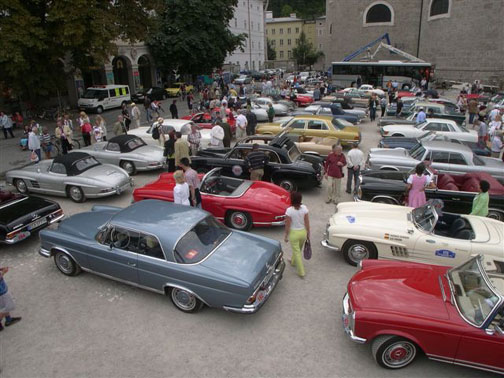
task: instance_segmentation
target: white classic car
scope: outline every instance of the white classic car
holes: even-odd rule
[[[346,202],[338,204],[336,212],[329,220],[324,239],[320,242],[326,248],[342,252],[345,259],[349,264],[356,266],[364,259],[393,259],[440,265],[455,266],[467,261],[472,255],[483,254],[504,257],[504,228],[501,222],[485,217],[447,213],[441,214],[435,203],[429,203],[419,208],[402,207],[393,205],[364,202]]]
[[[429,118],[424,122],[415,125],[407,124],[398,124],[383,126],[380,130],[382,136],[389,136],[400,137],[415,138],[419,137],[429,131],[435,132],[440,135],[445,135],[457,140],[467,142],[472,142],[476,143],[478,140],[478,136],[476,130],[469,130],[462,126],[459,126],[455,121],[447,119]]]

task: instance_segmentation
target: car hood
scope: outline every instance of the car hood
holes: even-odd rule
[[[233,231],[226,241],[212,253],[210,257],[200,264],[203,267],[224,277],[229,277],[241,286],[248,287],[256,287],[265,276],[268,268],[266,267],[273,265],[281,251],[281,247],[279,242],[262,237],[238,231]]]
[[[496,168],[503,169],[504,171],[504,163],[502,160],[494,158],[480,156],[480,159],[486,164],[484,165],[490,168]]]
[[[289,192],[279,186],[270,183],[259,181],[254,181],[244,194],[242,198],[247,198],[251,200],[250,204],[257,206],[258,209],[262,211],[266,210],[268,213],[272,213],[276,216],[283,216],[290,205],[290,196]],[[266,204],[267,208],[264,208]]]
[[[99,227],[103,225],[109,221],[113,215],[115,215],[120,209],[115,210],[111,209],[100,211],[94,211],[75,214],[67,218],[61,222],[58,228],[58,232],[61,232],[65,234],[69,234],[87,240],[93,240],[98,231]]]
[[[367,227],[380,228],[387,232],[406,232],[409,223],[407,215],[411,212],[411,208],[400,206],[386,204],[366,202],[344,202],[337,205],[337,212],[331,217],[330,226],[347,226],[351,225],[359,229],[366,229]]]
[[[112,187],[117,186],[117,185],[121,186],[125,184],[129,181],[129,177],[128,173],[121,168],[110,164],[103,164],[87,170],[79,175],[74,177],[88,178],[97,181],[102,182],[106,185]]]
[[[409,151],[403,148],[395,148],[391,149],[385,148],[371,148],[369,154],[370,158],[383,158],[387,157],[391,159],[396,159],[401,158],[415,160],[409,156]]]
[[[383,126],[383,130],[386,131],[390,132],[407,131],[411,131],[409,132],[416,131],[420,131],[418,132],[423,133],[425,132],[416,129],[413,125],[395,124],[393,125],[391,125]]]
[[[380,260],[382,261],[364,261],[362,270],[355,274],[348,284],[348,290],[351,296],[355,311],[375,311],[397,314],[405,314],[411,317],[424,317],[428,319],[433,318],[443,320],[449,319],[447,308],[443,298],[438,277],[444,275],[448,268],[424,264],[397,262]],[[449,297],[449,292],[444,293]]]

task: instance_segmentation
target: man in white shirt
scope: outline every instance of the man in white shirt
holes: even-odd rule
[[[211,135],[210,133],[211,138],[209,143],[211,147],[216,148],[223,148],[224,146],[223,140],[225,135],[223,129],[220,125],[216,124],[211,130]]]
[[[357,194],[358,189],[359,185],[359,180],[360,170],[364,162],[364,154],[358,147],[358,143],[354,143],[351,150],[347,153],[347,163],[348,173],[346,193],[351,194],[352,184],[352,180],[354,183],[354,194]]]
[[[37,127],[33,127],[31,132],[29,133],[28,138],[28,148],[38,156],[38,161],[42,160],[41,159],[41,149],[40,140],[38,134],[38,129]]]
[[[11,118],[7,116],[4,112],[0,112],[0,127],[3,131],[5,139],[7,139],[7,133],[8,131],[13,139],[14,135],[12,130],[12,126],[13,126]]]
[[[420,108],[420,110],[418,114],[417,113],[416,123],[419,124],[425,122],[426,118],[426,112],[425,114],[424,108]]]
[[[244,112],[240,112],[236,119],[236,139],[239,140],[245,137],[246,137],[247,118],[246,117],[243,113]]]
[[[489,117],[490,121],[495,121],[496,116],[500,113],[500,110],[498,108],[494,108],[489,114]]]

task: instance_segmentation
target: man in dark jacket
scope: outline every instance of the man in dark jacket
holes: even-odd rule
[[[173,103],[171,104],[169,109],[172,116],[172,119],[177,119],[178,117],[178,110],[176,104],[176,100],[173,100]]]
[[[246,114],[247,122],[246,133],[248,136],[252,135],[256,135],[255,134],[257,123],[257,118],[255,114],[250,110],[248,110]]]
[[[216,124],[217,124],[223,128],[224,132],[224,137],[223,141],[224,147],[229,148],[230,146],[231,141],[232,137],[232,133],[230,125],[226,122],[223,121],[221,116],[217,114],[217,119]]]

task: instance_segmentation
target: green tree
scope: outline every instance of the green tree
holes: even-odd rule
[[[85,70],[89,67],[103,63],[117,50],[114,41],[119,38],[134,42],[144,39],[151,24],[151,12],[159,9],[160,0],[118,0],[112,1],[90,0],[3,0],[0,9],[0,68],[2,84],[20,93],[28,93],[32,101],[38,96],[47,96],[63,86],[68,72],[64,72],[64,66],[78,68]]]
[[[325,15],[326,0],[269,0],[268,6],[268,10],[273,11],[275,17],[287,16],[291,13],[296,13],[298,17],[305,19],[312,19],[320,16]],[[287,4],[293,11],[287,14],[282,11]]]
[[[297,46],[292,50],[292,55],[295,60],[298,67],[303,66],[309,66],[310,68],[325,54],[321,51],[316,51],[312,43],[308,41],[304,32],[301,32]]]
[[[227,27],[234,14],[234,8],[239,0],[164,0],[164,9],[158,14],[157,25],[147,41],[149,48],[157,63],[166,73],[176,69],[180,73],[192,74],[199,73],[211,73],[213,69],[221,67],[227,55],[239,48],[243,51],[243,44],[246,38],[245,34],[234,35]]]
[[[289,17],[291,13],[295,13],[293,8],[288,4],[286,4],[281,8],[281,12],[280,16],[283,17]]]
[[[275,60],[276,58],[276,51],[274,48],[270,39],[267,39],[267,60]]]

